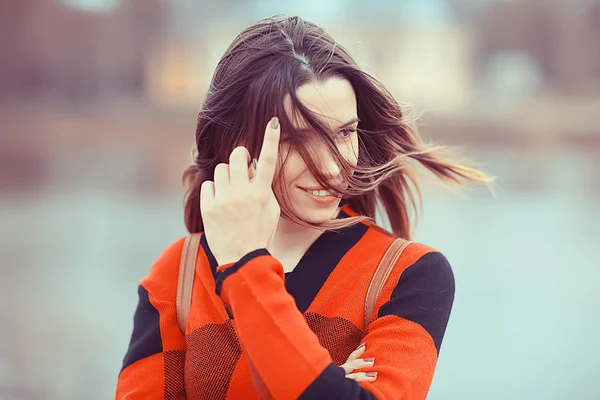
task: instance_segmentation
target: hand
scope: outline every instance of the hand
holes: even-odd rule
[[[251,251],[267,247],[275,231],[280,215],[280,209],[272,189],[272,185],[278,159],[280,128],[278,119],[273,116],[265,131],[264,140],[252,179],[249,172],[250,154],[245,147],[236,147],[230,155],[229,164],[221,163],[215,166],[214,181],[205,181],[200,188],[200,205],[204,226],[204,232],[209,246],[219,265],[235,262]]]
[[[353,372],[354,370],[359,369],[373,367],[374,363],[374,359],[362,358],[358,358],[366,351],[366,345],[360,345],[355,351],[351,353],[346,362],[340,366],[344,369],[346,374],[346,378],[354,380],[358,382],[363,381],[374,382],[376,379],[377,372]]]

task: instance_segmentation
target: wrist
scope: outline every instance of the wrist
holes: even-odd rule
[[[271,256],[267,249],[262,248],[251,251],[242,257],[238,261],[231,263],[222,265],[216,268],[218,273],[215,278],[216,285],[215,289],[217,294],[220,296],[221,294],[221,288],[223,284],[229,277],[233,275],[237,275],[238,271],[244,268],[245,264],[260,256]]]
[[[266,248],[260,248],[256,247],[251,249],[241,249],[238,251],[222,255],[216,258],[218,267],[217,266],[217,271],[221,271],[226,269],[234,265],[244,258],[254,252],[262,250],[266,250]]]

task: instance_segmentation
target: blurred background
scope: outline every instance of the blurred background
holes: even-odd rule
[[[196,115],[217,61],[237,33],[263,17],[281,13],[301,16],[324,27],[353,53],[362,66],[383,81],[400,101],[412,105],[421,116],[423,134],[439,142],[461,146],[496,179],[496,200],[484,187],[475,187],[464,196],[427,183],[424,189],[424,211],[415,238],[443,251],[454,266],[457,284],[456,299],[429,399],[600,399],[600,349],[599,241],[600,230],[600,0],[374,0],[304,0],[300,3],[264,0],[0,0],[0,399],[113,399],[116,379],[128,344],[137,297],[136,286],[165,247],[184,234],[181,172],[191,160]]]

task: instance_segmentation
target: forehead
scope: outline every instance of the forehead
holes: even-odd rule
[[[302,104],[312,112],[333,128],[349,121],[357,117],[357,105],[356,96],[353,88],[349,81],[345,79],[336,77],[332,77],[325,80],[313,81],[300,86],[296,91],[296,94]],[[288,116],[297,128],[301,128],[306,127],[306,122],[299,119],[298,113],[294,113],[290,96],[286,95],[284,99],[285,110]]]

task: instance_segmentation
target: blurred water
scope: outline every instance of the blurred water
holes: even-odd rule
[[[456,302],[443,345],[439,365],[429,399],[600,399],[600,388],[594,380],[599,368],[600,353],[596,345],[600,329],[597,285],[600,280],[596,242],[600,237],[600,194],[593,191],[597,164],[593,157],[572,153],[488,153],[478,155],[499,178],[496,200],[479,188],[467,198],[430,186],[425,191],[425,214],[415,238],[443,251],[454,267],[457,283]],[[34,195],[4,195],[0,200],[0,248],[1,252],[0,315],[4,327],[0,331],[0,399],[112,399],[115,381],[129,339],[136,300],[136,284],[167,245],[184,234],[181,193],[162,195],[141,195],[80,186],[61,187],[53,185]]]

